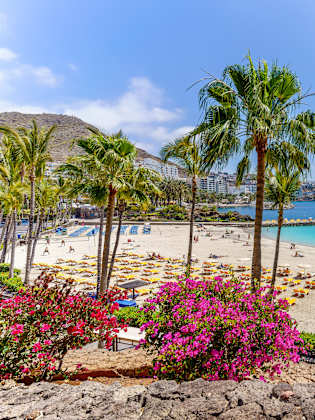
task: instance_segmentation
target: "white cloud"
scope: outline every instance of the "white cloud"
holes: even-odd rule
[[[18,104],[13,103],[9,101],[2,101],[4,100],[0,101],[0,112],[18,112],[30,114],[36,114],[54,112],[52,109],[49,109],[41,106],[37,106]]]
[[[51,69],[45,66],[37,67],[28,66],[30,70],[30,73],[34,76],[36,81],[40,84],[46,85],[50,87],[55,87],[58,83],[58,78],[53,72]]]
[[[7,48],[0,48],[0,60],[5,61],[11,61],[17,58],[17,54],[15,53],[11,50]]]
[[[194,127],[179,124],[184,115],[183,110],[178,108],[171,108],[166,105],[168,101],[162,89],[156,86],[148,79],[143,78],[132,78],[125,92],[115,100],[110,101],[102,99],[92,100],[82,100],[66,104],[58,104],[49,107],[17,105],[10,102],[0,101],[0,112],[9,111],[16,111],[30,113],[40,113],[44,112],[61,113],[78,117],[84,121],[94,125],[108,133],[122,129],[125,134],[139,146],[151,152],[157,153],[162,145],[183,135],[190,131]],[[53,86],[58,80],[48,70],[34,71],[33,67],[27,65],[27,71],[34,74],[40,82]],[[19,77],[19,69],[15,69],[15,77]],[[2,80],[0,71],[0,86]]]
[[[147,137],[157,141],[167,141],[171,137],[179,135],[179,131],[172,132],[172,130],[166,127],[182,118],[183,114],[182,110],[178,108],[172,109],[166,108],[163,104],[165,101],[164,92],[153,84],[149,79],[136,77],[131,79],[127,91],[120,96],[117,100],[111,102],[102,100],[86,101],[82,101],[65,107],[64,112],[67,114],[74,115],[108,132],[112,132],[121,129],[131,137],[134,136],[141,138]],[[183,127],[179,130],[183,131]]]
[[[22,82],[25,84],[34,83],[52,88],[56,87],[62,79],[60,76],[55,75],[53,71],[49,67],[45,66],[38,66],[38,67],[26,64],[15,62],[12,64],[7,62],[5,66],[0,67],[0,87],[5,91],[10,92],[16,88],[16,82]],[[1,59],[1,50],[0,52],[0,61]]]

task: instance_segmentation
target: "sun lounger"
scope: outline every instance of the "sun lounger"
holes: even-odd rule
[[[295,289],[293,290],[295,294],[299,297],[303,297],[309,293],[309,289],[298,288],[300,289]]]
[[[92,229],[85,235],[89,237],[91,236],[95,236],[99,231],[99,227],[97,227]]]
[[[132,300],[118,300],[116,301],[119,305],[119,307],[135,307],[137,306],[136,301]]]
[[[132,235],[137,235],[138,233],[139,226],[135,225],[131,226],[129,233]]]
[[[72,237],[77,237],[81,235],[89,229],[89,227],[85,226],[83,226],[81,227],[75,231],[70,234],[69,236]]]

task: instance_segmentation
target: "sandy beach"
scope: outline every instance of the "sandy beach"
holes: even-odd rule
[[[211,236],[207,236],[207,232],[199,232],[196,226],[195,233],[198,237],[198,242],[193,244],[193,256],[199,259],[198,265],[205,261],[213,261],[238,265],[250,265],[252,253],[252,240],[253,236],[250,231],[239,228],[230,228],[215,226],[208,226],[207,229]],[[137,235],[128,235],[129,227],[126,234],[120,236],[119,252],[128,248],[138,253],[146,255],[150,252],[155,252],[165,257],[183,257],[187,252],[187,242],[189,226],[171,225],[153,225],[150,235],[143,235],[141,225]],[[54,264],[58,258],[74,258],[80,260],[85,255],[96,255],[97,238],[84,236],[73,238],[54,235],[50,237],[49,255],[42,255],[47,243],[44,239],[40,240],[36,251],[35,262]],[[282,243],[280,248],[279,265],[288,265],[292,271],[290,277],[294,277],[299,270],[314,273],[315,278],[315,248],[297,244],[296,250],[291,250],[289,243]],[[290,308],[290,312],[297,321],[299,329],[315,333],[315,288],[302,298],[296,298],[296,303]],[[262,244],[262,262],[264,267],[272,268],[275,241],[263,237]],[[26,250],[25,246],[17,247],[16,260],[16,267],[24,269]],[[287,290],[281,293],[281,297],[292,297],[294,287],[287,287]],[[293,257],[297,249],[305,257]],[[209,258],[210,252],[220,257],[216,259]],[[38,270],[32,270],[32,278],[38,275]],[[282,285],[282,279],[278,277],[276,285]],[[74,253],[69,253],[70,244],[74,249]],[[70,233],[79,227],[73,227],[69,229]],[[61,239],[65,240],[65,246],[61,246]],[[112,235],[112,243],[115,239],[115,230]],[[226,235],[226,229],[234,232]],[[304,287],[303,279],[299,287]],[[134,241],[128,244],[128,239]]]

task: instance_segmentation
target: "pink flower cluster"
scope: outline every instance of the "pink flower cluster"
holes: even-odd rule
[[[301,340],[295,323],[286,311],[286,301],[271,301],[263,288],[251,295],[246,289],[245,284],[235,279],[226,281],[217,276],[213,281],[203,281],[184,279],[163,285],[155,297],[147,300],[144,310],[148,321],[142,327],[147,337],[141,342],[142,346],[158,353],[153,362],[157,377],[178,380],[192,380],[199,377],[209,380],[226,379],[241,380],[256,372],[257,368],[271,374],[280,373],[282,367],[290,361],[298,361]]]
[[[126,326],[111,314],[119,307],[115,300],[125,297],[119,290],[108,290],[98,301],[85,295],[72,293],[71,288],[67,286],[61,287],[56,286],[50,287],[51,276],[43,276],[34,287],[28,288],[12,298],[0,301],[0,322],[1,326],[0,343],[0,379],[15,378],[20,378],[27,375],[42,379],[60,370],[63,358],[69,349],[79,348],[88,343],[102,339],[105,343],[105,347],[109,348],[117,332]]]

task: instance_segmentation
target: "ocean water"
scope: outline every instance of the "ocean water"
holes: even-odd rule
[[[310,226],[283,226],[281,230],[281,238],[280,236],[281,241],[297,243],[307,245],[315,246],[315,226],[314,225]],[[277,227],[268,227],[263,229],[263,236],[273,239],[276,239],[277,231]]]
[[[291,219],[302,219],[311,217],[315,220],[315,201],[298,201],[293,203],[296,207],[284,211],[284,218]],[[226,212],[230,210],[234,211],[238,211],[241,215],[248,215],[255,219],[255,207],[251,207],[237,207],[219,208],[218,210],[221,212]],[[277,210],[264,210],[263,216],[263,220],[268,220],[277,219]]]
[[[302,226],[283,226],[281,230],[281,239],[282,241],[298,243],[308,245],[315,246],[315,226],[311,225],[306,225]],[[305,219],[312,217],[315,221],[315,201],[301,201],[297,202],[294,202],[295,207],[284,211],[284,218],[291,219]],[[230,208],[220,208],[219,211],[225,212],[230,210],[237,211],[241,214],[245,215],[249,215],[253,218],[255,218],[255,207],[232,207]],[[263,235],[272,239],[276,239],[277,227],[269,227],[263,228]],[[264,210],[263,216],[263,220],[270,220],[274,219],[277,220],[277,210]]]

